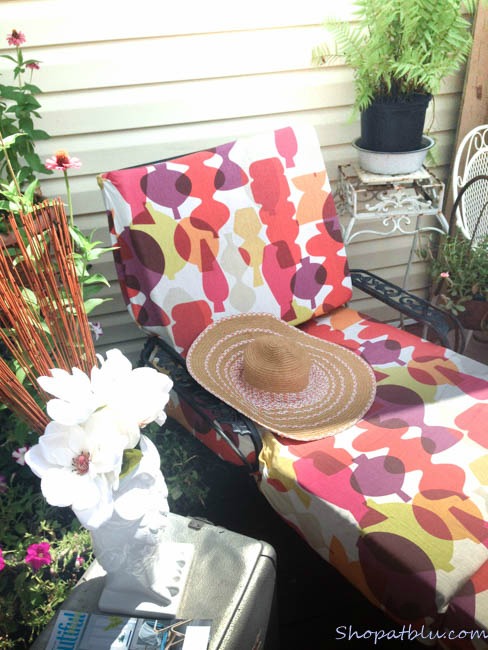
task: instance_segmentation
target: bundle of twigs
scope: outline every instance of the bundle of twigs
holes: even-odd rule
[[[37,432],[42,433],[49,419],[42,408],[49,396],[45,395],[36,380],[40,375],[50,375],[50,368],[59,368],[70,371],[72,367],[77,367],[88,373],[96,363],[95,351],[73,258],[73,246],[62,201],[43,202],[28,213],[8,217],[11,232],[8,243],[0,241],[0,339],[6,352],[7,361],[0,357],[0,400]]]

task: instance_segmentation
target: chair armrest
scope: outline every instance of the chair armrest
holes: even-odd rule
[[[262,447],[261,437],[254,423],[243,415],[204,389],[189,373],[187,369],[185,359],[165,341],[155,336],[151,336],[147,340],[141,353],[140,365],[153,367],[169,376],[173,382],[173,389],[181,400],[182,399],[224,439],[241,460],[250,472],[256,472],[258,468],[258,456]],[[251,438],[255,451],[255,460],[252,464],[224,430],[223,426],[228,425],[235,435],[247,435]]]
[[[404,315],[422,323],[433,330],[443,345],[461,353],[464,351],[465,339],[462,326],[455,316],[436,307],[426,300],[409,292],[394,284],[368,271],[360,269],[354,269],[350,271],[353,286],[389,305]],[[448,336],[452,330],[454,334],[454,347],[450,342]]]

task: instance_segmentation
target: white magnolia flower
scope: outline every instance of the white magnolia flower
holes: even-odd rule
[[[42,389],[55,397],[47,403],[47,414],[52,418],[39,442],[25,454],[25,460],[35,474],[41,478],[41,490],[48,503],[59,506],[71,506],[81,523],[92,530],[111,518],[114,508],[114,493],[118,488],[124,450],[133,448],[140,442],[140,428],[153,421],[163,424],[166,418],[165,409],[173,383],[170,378],[151,368],[133,368],[131,363],[118,349],[108,350],[106,360],[99,356],[100,367],[94,367],[89,376],[76,367],[70,373],[61,369],[50,369],[51,375],[39,377],[38,381]]]
[[[67,425],[78,424],[84,422],[100,405],[91,387],[90,378],[78,368],[74,367],[71,374],[65,370],[56,368],[50,369],[51,376],[40,376],[37,380],[42,389],[57,398],[47,401],[47,412],[51,419]]]
[[[47,413],[53,420],[67,425],[84,423],[96,410],[106,406],[117,414],[118,421],[128,429],[128,438],[134,441],[133,446],[137,443],[139,438],[134,433],[136,427],[140,427],[154,421],[161,425],[166,420],[165,407],[169,399],[169,393],[173,385],[171,379],[152,368],[140,368],[132,369],[132,364],[117,348],[106,352],[106,361],[99,355],[100,366],[92,369],[90,377],[77,368],[72,368],[72,374],[60,369],[51,369],[51,377],[40,377],[38,381],[42,388],[56,398],[47,402]]]
[[[81,523],[88,528],[96,528],[110,517],[113,511],[113,491],[117,489],[126,439],[125,435],[121,435],[112,418],[103,410],[93,414],[84,425],[66,425],[51,421],[47,426],[44,434],[39,440],[25,455],[26,462],[35,474],[41,478],[41,490],[48,503],[55,506],[71,506]]]
[[[129,360],[117,349],[107,351],[105,362],[99,355],[100,367],[92,368],[91,377],[92,389],[99,400],[121,414],[126,420],[135,422],[138,426],[142,427],[151,422],[155,421],[159,424],[163,424],[166,418],[165,407],[169,399],[169,393],[173,385],[170,378],[152,368],[145,367],[133,369]]]

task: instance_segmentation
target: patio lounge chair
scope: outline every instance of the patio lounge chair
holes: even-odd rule
[[[283,128],[166,161],[100,174],[99,181],[110,223],[121,290],[134,321],[149,334],[142,359],[171,374],[176,385],[168,413],[224,459],[249,466],[267,500],[317,552],[395,621],[430,628],[488,629],[488,428],[488,367],[449,348],[457,322],[428,303],[365,271],[349,270],[324,161],[314,128]],[[279,436],[245,417],[205,391],[186,372],[185,357],[194,340],[210,324],[226,316],[251,312],[267,312],[314,336],[346,347],[372,365],[376,379],[376,397],[370,409],[356,424],[335,435],[306,443]],[[367,317],[348,307],[353,284],[433,328],[440,344]]]

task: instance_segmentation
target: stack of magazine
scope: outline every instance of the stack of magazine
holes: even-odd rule
[[[158,619],[105,614],[93,614],[68,610],[59,610],[46,650],[197,650],[207,650],[210,637],[211,621],[201,619]]]

